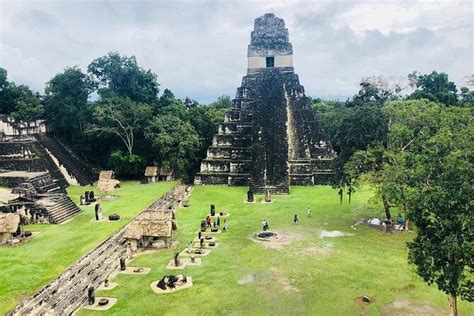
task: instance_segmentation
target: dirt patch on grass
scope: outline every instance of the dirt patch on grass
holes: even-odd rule
[[[323,230],[319,232],[319,237],[322,238],[327,238],[340,237],[349,236],[353,236],[353,234],[349,233],[347,233],[335,230],[333,231],[327,231]]]
[[[334,248],[330,247],[318,246],[312,246],[303,249],[297,252],[296,255],[301,256],[313,257],[319,259],[319,258],[327,256],[334,252]]]
[[[414,304],[407,300],[397,300],[392,303],[384,306],[382,309],[382,315],[414,315],[427,315],[425,316],[432,315],[437,316],[446,315],[448,312],[438,308],[434,308],[434,307],[427,303],[421,304]]]
[[[256,242],[261,243],[264,248],[277,250],[281,250],[286,246],[290,245],[294,241],[302,239],[302,235],[301,234],[286,232],[278,232],[278,237],[279,238],[266,241],[260,240],[253,237],[249,238],[253,241]]]
[[[239,285],[243,285],[247,284],[252,283],[255,281],[255,274],[250,274],[248,275],[237,281],[237,282]]]
[[[270,270],[272,274],[272,282],[281,285],[283,290],[286,292],[299,292],[299,289],[293,286],[287,276],[281,271],[275,268],[271,268]]]
[[[253,284],[264,292],[269,294],[274,292],[276,288],[281,288],[285,292],[291,293],[294,292],[299,292],[299,289],[294,286],[291,282],[289,278],[280,270],[274,267],[273,267],[268,270],[255,273],[251,273],[245,276],[236,282],[240,285],[244,285]]]

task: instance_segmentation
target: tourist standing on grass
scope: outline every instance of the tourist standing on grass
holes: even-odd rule
[[[294,223],[295,225],[298,224],[298,217],[296,213],[294,216]]]
[[[307,211],[308,217],[311,217],[311,213],[312,211],[310,207],[308,207]]]
[[[228,229],[228,224],[226,219],[224,219],[223,227],[224,231],[227,231]]]
[[[220,226],[220,218],[218,215],[217,220],[217,226],[221,227]]]
[[[188,253],[192,253],[192,242],[193,241],[189,242],[188,247]]]

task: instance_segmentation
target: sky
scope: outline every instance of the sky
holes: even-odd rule
[[[407,75],[414,71],[428,73],[434,70],[447,73],[458,87],[465,86],[469,75],[474,74],[474,5],[472,0],[447,0],[431,1],[403,0],[305,1],[299,0],[283,1],[181,0],[143,1],[68,0],[58,1],[30,0],[0,0],[0,67],[8,70],[8,79],[18,84],[26,84],[43,94],[45,83],[68,66],[79,66],[84,72],[91,61],[112,51],[128,56],[135,55],[139,65],[156,73],[161,90],[168,88],[179,98],[189,97],[203,103],[210,103],[223,93],[233,97],[246,72],[247,62],[247,47],[255,18],[271,11],[285,20],[293,46],[295,71],[309,96],[330,99],[345,99],[357,93],[361,77],[384,76],[387,80],[405,86]]]

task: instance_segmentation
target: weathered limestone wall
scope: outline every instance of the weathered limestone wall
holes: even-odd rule
[[[64,176],[58,166],[47,152],[36,139],[32,138],[25,139],[24,137],[15,136],[6,141],[0,141],[0,170],[6,171],[44,172],[48,171],[56,181],[63,189],[67,186],[67,182]]]
[[[15,121],[11,116],[0,114],[0,138],[6,138],[14,136],[21,136],[32,135],[40,133],[46,133],[49,129],[44,120],[37,120],[29,122]]]
[[[274,67],[276,68],[280,68],[293,67],[293,56],[291,55],[274,55],[273,57],[275,58],[274,63]],[[248,68],[250,71],[255,69],[266,68],[266,57],[264,56],[250,56],[252,57],[248,57]],[[273,55],[268,55],[271,56]]]

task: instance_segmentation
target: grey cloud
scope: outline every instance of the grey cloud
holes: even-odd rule
[[[467,9],[454,3],[450,8],[454,23],[447,24],[442,12],[425,9],[423,4],[407,1],[400,5],[419,8],[419,20],[410,20],[388,32],[374,28],[356,32],[350,22],[337,18],[368,3],[350,1],[332,2],[293,1],[269,3],[248,1],[41,1],[1,2],[0,21],[0,65],[8,70],[10,79],[19,83],[25,83],[42,92],[46,81],[67,66],[78,65],[84,70],[92,60],[113,50],[125,55],[135,55],[140,65],[157,73],[161,88],[171,88],[179,98],[188,96],[202,102],[210,102],[223,93],[233,95],[246,71],[246,51],[255,18],[267,12],[273,12],[286,20],[294,50],[295,69],[309,95],[327,97],[341,96],[345,98],[356,93],[358,80],[363,76],[382,75],[391,78],[402,78],[415,69],[427,72],[433,70],[446,71],[459,85],[463,83],[464,76],[473,72],[466,65],[472,57],[472,22],[462,10]]]

